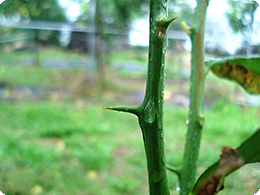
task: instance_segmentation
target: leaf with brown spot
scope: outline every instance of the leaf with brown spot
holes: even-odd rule
[[[214,73],[218,76],[224,78],[234,81],[235,81],[241,85],[248,93],[255,94],[260,94],[260,58],[254,57],[256,58],[235,58],[231,59],[215,60],[207,61],[206,64],[211,70]]]
[[[244,161],[243,159],[236,150],[230,147],[223,147],[222,149],[222,153],[220,157],[220,160],[214,165],[213,170],[209,175],[202,180],[196,190],[196,195],[214,195],[216,194],[223,189],[224,189],[224,182],[225,176],[244,165]]]
[[[251,136],[240,145],[237,149],[233,149],[229,147],[223,147],[221,156],[219,161],[215,163],[206,170],[200,177],[197,181],[192,190],[191,195],[215,195],[224,188],[224,181],[225,177],[233,172],[242,166],[251,163],[260,162],[260,127],[252,136]]]

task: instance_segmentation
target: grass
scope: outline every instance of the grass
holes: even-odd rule
[[[52,103],[48,102],[37,102],[33,103],[25,102],[16,104],[0,102],[0,118],[1,130],[0,135],[1,161],[0,190],[6,194],[26,194],[39,188],[42,194],[145,194],[147,189],[146,167],[141,135],[135,117],[102,110],[102,104],[92,105],[87,104],[80,108],[75,107],[73,102]],[[202,149],[199,165],[199,173],[218,158],[222,145],[229,145],[234,147],[252,133],[258,124],[254,118],[260,117],[259,109],[240,108],[232,102],[228,103],[221,101],[213,105],[211,110],[206,110],[207,120],[203,136]],[[180,165],[185,131],[186,110],[182,108],[176,108],[169,105],[165,109],[165,134],[167,154],[167,161],[171,164]],[[257,191],[259,187],[260,173],[248,166],[231,176],[227,183],[227,191],[221,194],[245,194],[249,191]],[[175,175],[169,173],[171,190],[174,191],[177,182]],[[243,114],[246,110],[247,116]]]
[[[66,104],[58,105],[46,102],[28,103],[21,105],[6,104],[1,102],[0,106],[1,108],[1,158],[2,169],[0,189],[6,194],[26,194],[36,186],[41,186],[43,194],[59,194],[108,194],[120,194],[125,191],[131,194],[133,186],[125,186],[129,178],[137,176],[132,173],[126,173],[125,176],[120,175],[127,171],[123,161],[120,157],[130,158],[134,156],[135,151],[128,152],[123,150],[128,150],[135,145],[136,139],[132,134],[131,129],[127,126],[132,126],[133,120],[129,120],[124,116],[116,116],[116,114],[104,112],[101,105],[97,106],[88,105],[82,109],[78,109],[72,106]],[[136,179],[133,179],[134,189],[138,188]],[[130,143],[124,143],[127,136]],[[117,122],[121,120],[121,124]]]
[[[103,110],[104,106],[117,105],[125,101],[118,92],[127,86],[126,77],[120,77],[116,75],[110,79],[124,85],[118,85],[118,89],[105,92],[101,98],[99,94],[94,94],[93,99],[81,97],[73,94],[68,98],[54,98],[50,96],[32,101],[28,99],[18,99],[14,101],[0,100],[0,191],[7,195],[58,195],[62,194],[93,195],[103,194],[110,195],[132,195],[147,194],[148,188],[145,158],[141,132],[138,126],[136,117],[129,115]],[[216,161],[220,154],[221,147],[226,145],[235,147],[255,130],[259,124],[260,108],[240,106],[229,100],[225,95],[231,87],[221,82],[216,82],[215,79],[209,79],[213,83],[205,89],[211,92],[206,95],[206,99],[214,100],[205,111],[205,125],[198,168],[198,176],[212,163]],[[71,81],[86,73],[81,69],[60,69],[39,67],[35,66],[27,67],[2,65],[0,69],[0,80],[11,87],[22,86],[35,86],[56,87],[70,89]],[[180,165],[181,161],[186,129],[187,112],[186,108],[174,106],[166,102],[165,107],[165,134],[167,163],[177,166]],[[259,188],[260,179],[259,164],[244,167],[227,178],[226,189],[220,195],[233,194],[255,194]],[[176,195],[177,179],[174,174],[169,173],[169,183],[172,195]],[[177,88],[172,84],[173,80],[168,83],[167,89],[173,91]],[[134,83],[135,76],[131,75],[131,83]],[[218,92],[224,84],[225,90]],[[216,95],[222,97],[216,101]],[[141,85],[136,83],[138,90]]]
[[[70,80],[75,78],[72,76],[74,76],[78,74],[83,73],[83,69],[81,68],[63,69],[55,68],[48,68],[40,66],[39,67],[35,66],[14,66],[4,65],[0,67],[0,83],[4,83],[3,82],[7,83],[12,86],[26,85],[31,86],[36,85],[42,87],[62,87],[67,86]],[[85,69],[84,72],[85,74]]]

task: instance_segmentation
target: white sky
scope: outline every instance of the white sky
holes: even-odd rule
[[[142,19],[136,20],[133,24],[132,29],[129,35],[129,40],[131,45],[147,46],[149,43],[149,22],[147,17],[146,19]]]
[[[225,15],[226,10],[228,6],[226,0],[211,0],[207,11],[207,15],[206,32],[210,30],[210,33],[206,33],[207,35],[206,40],[210,41],[210,46],[215,46],[222,47],[230,53],[233,54],[240,46],[242,42],[242,38],[243,38],[241,34],[235,34],[232,30],[228,23],[228,21]],[[149,41],[149,23],[148,18],[144,19],[140,19],[134,22],[132,31],[129,36],[130,43],[133,45],[140,45],[144,46],[148,45]],[[251,42],[256,43],[260,43],[260,8],[258,8],[255,14],[255,24],[253,32],[251,36]],[[189,0],[192,6],[195,7],[196,5],[196,0]]]
[[[228,23],[227,16],[226,18],[225,13],[228,7],[226,0],[211,0],[207,11],[206,33],[209,28],[211,32],[206,39],[206,40],[213,41],[209,43],[213,46],[216,46],[225,48],[228,52],[233,53],[234,53],[236,49],[240,46],[242,39],[241,35],[237,34],[234,33]]]
[[[74,2],[70,0],[59,0],[60,5],[64,8],[66,9],[66,13],[69,17],[69,20],[73,22],[73,20],[74,22],[77,18],[81,13],[81,9],[79,3]],[[89,0],[85,0],[87,1]]]
[[[228,52],[233,53],[235,52],[236,48],[240,47],[242,43],[243,38],[241,34],[235,33],[234,33],[229,25],[227,18],[225,15],[226,10],[228,6],[226,0],[211,0],[208,8],[207,15],[207,23],[206,27],[210,28],[212,32],[208,38],[209,40],[213,40],[219,43],[215,43],[226,49]],[[251,35],[250,36],[250,40],[248,40],[252,43],[260,43],[260,35],[259,37],[260,29],[260,11],[259,6],[255,14],[255,18],[254,29]],[[248,3],[251,0],[247,0]]]

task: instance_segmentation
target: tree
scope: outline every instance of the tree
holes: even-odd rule
[[[11,23],[14,18],[16,18],[21,21],[26,20],[24,21],[39,20],[47,20],[63,22],[67,21],[64,11],[59,5],[57,1],[58,0],[15,0],[13,1],[4,1],[0,6],[0,15],[2,15],[8,20],[9,20]],[[33,30],[35,37],[35,41],[38,43],[44,43],[59,44],[59,33],[54,31],[47,31],[35,30],[34,32]]]
[[[257,8],[259,6],[257,2],[255,1],[248,2],[244,1],[239,1],[239,4],[237,0],[228,0],[228,3],[229,7],[227,13],[228,20],[234,32],[242,32],[246,30],[248,26],[250,26],[253,24],[254,20],[254,15]]]
[[[257,9],[259,5],[256,1],[250,1],[252,2],[245,1],[239,2],[235,0],[228,0],[229,8],[227,12],[227,15],[229,23],[234,32],[239,32],[243,34],[243,42],[242,47],[247,50],[247,54],[249,52],[248,47],[250,43],[249,42],[250,34],[252,31],[253,26],[254,22],[254,16]]]
[[[148,0],[135,0],[131,1],[123,0],[114,0],[110,1],[104,0],[93,0],[88,2],[81,0],[74,0],[81,4],[82,9],[82,13],[76,22],[83,26],[91,26],[94,30],[92,41],[93,41],[92,46],[94,49],[92,50],[95,57],[96,65],[97,80],[100,85],[101,90],[106,88],[107,81],[106,80],[106,67],[107,63],[106,56],[106,52],[111,50],[109,37],[105,35],[105,30],[108,26],[111,29],[118,29],[127,31],[131,25],[133,19],[149,11],[142,7],[148,7]]]
[[[147,0],[135,0],[131,1],[123,0],[113,0],[109,1],[103,0],[92,0],[89,2],[87,2],[83,0],[74,0],[80,3],[82,8],[82,14],[78,17],[78,22],[85,24],[89,24],[93,21],[89,13],[91,10],[90,4],[94,2],[99,5],[99,9],[103,10],[102,11],[103,16],[103,22],[106,26],[123,27],[130,27],[132,20],[141,16],[148,13],[148,6],[149,1]]]

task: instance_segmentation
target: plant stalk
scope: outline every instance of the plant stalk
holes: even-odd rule
[[[169,24],[177,18],[174,18],[167,20],[167,0],[150,0],[150,33],[149,48],[148,71],[147,76],[146,91],[144,99],[140,106],[136,107],[105,107],[105,109],[131,113],[137,115],[140,127],[142,131],[147,162],[149,186],[150,195],[170,195],[169,191],[167,179],[166,165],[164,145],[163,118],[164,79],[165,75],[164,71],[166,46],[166,34]]]
[[[169,25],[175,18],[166,21],[167,15],[167,0],[150,0],[150,35],[149,52],[148,71],[145,97],[140,107],[142,111],[139,116],[139,123],[142,130],[147,162],[149,186],[150,195],[169,195],[168,183],[167,180],[166,165],[164,145],[163,120],[163,113],[164,81],[165,52],[166,50],[166,32]]]
[[[203,109],[204,83],[204,33],[206,12],[209,1],[207,0],[197,0],[197,6],[195,10],[194,16],[194,20],[190,36],[192,45],[192,49],[191,56],[192,54],[191,65],[191,76],[190,80],[191,84],[190,91],[190,102],[189,113],[187,123],[188,127],[182,164],[180,175],[180,183],[181,195],[188,195],[190,192],[195,182],[197,167],[197,163],[199,155],[200,143],[201,138],[201,134],[204,123]]]

